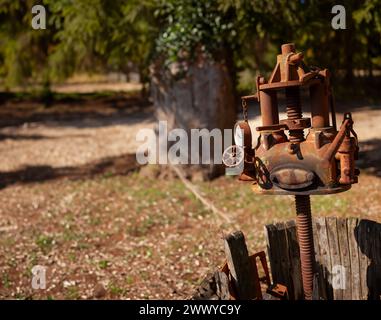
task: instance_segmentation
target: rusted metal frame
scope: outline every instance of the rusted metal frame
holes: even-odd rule
[[[298,231],[301,248],[301,254],[305,299],[311,299],[314,273],[314,259],[310,201],[309,194],[327,194],[340,192],[348,190],[352,184],[357,182],[358,171],[354,165],[354,161],[357,157],[358,149],[357,135],[353,130],[353,123],[350,113],[345,114],[344,120],[338,132],[336,128],[336,117],[332,90],[330,86],[330,75],[327,69],[307,68],[303,61],[303,54],[295,52],[295,44],[283,44],[280,53],[277,57],[277,62],[268,82],[259,75],[256,80],[257,94],[241,98],[246,100],[255,98],[259,101],[262,119],[262,126],[256,128],[260,133],[254,155],[257,184],[252,187],[257,192],[265,194],[294,194],[298,221]],[[300,86],[308,86],[310,91],[311,111],[311,119],[303,117],[300,99]],[[277,90],[285,90],[287,103],[286,107],[287,119],[279,121]],[[309,129],[309,134],[304,138],[304,129]],[[289,130],[289,138],[285,135],[284,130]],[[330,111],[332,125],[330,126]],[[340,165],[340,175],[337,169]]]
[[[255,295],[254,300],[263,300],[263,296],[262,292],[261,283],[264,283],[266,286],[265,292],[275,297],[281,299],[287,299],[288,297],[287,289],[284,285],[276,283],[271,283],[270,273],[266,257],[266,253],[263,251],[261,251],[249,256],[249,261],[251,262],[253,278],[254,279]],[[231,300],[235,300],[239,298],[238,295],[237,290],[231,280],[229,282],[229,291]],[[220,269],[220,271],[227,275],[228,279],[231,277],[230,270],[227,262],[225,262]],[[258,257],[265,275],[262,277],[259,276],[258,267],[257,265]]]
[[[323,159],[324,161],[329,162],[331,161],[337,152],[340,147],[340,146],[351,127],[353,123],[352,119],[350,118],[344,120],[337,134],[325,153],[324,152]]]

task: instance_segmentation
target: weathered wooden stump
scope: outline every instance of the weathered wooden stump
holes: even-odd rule
[[[227,260],[227,265],[230,271],[231,276],[232,280],[232,284],[236,289],[237,295],[239,299],[247,300],[255,298],[257,289],[255,283],[254,275],[252,271],[252,263],[249,256],[244,236],[241,231],[237,231],[226,236],[224,240],[225,249],[225,253]]]
[[[315,282],[318,288],[315,292],[315,299],[340,300],[364,300],[368,299],[379,300],[381,293],[381,224],[373,221],[353,218],[318,217],[313,219],[313,228],[315,248],[317,278]],[[287,286],[290,299],[303,299],[299,251],[295,221],[288,221],[265,226],[267,238],[268,251],[273,281],[285,284]]]
[[[224,265],[212,274],[208,275],[203,281],[191,299],[200,300],[216,299],[225,300],[233,299],[246,300],[277,299],[285,298],[287,294],[284,286],[271,284],[269,271],[267,265],[265,252],[262,251],[250,256],[248,252],[244,236],[240,230],[224,236],[224,244],[226,259]],[[265,276],[260,277],[257,266],[257,258],[261,263]]]
[[[381,292],[381,224],[373,221],[353,218],[318,217],[313,219],[313,230],[316,260],[313,299],[336,300],[380,300]],[[278,297],[283,299],[286,292],[282,286],[286,286],[289,299],[296,300],[303,299],[303,292],[297,231],[295,221],[288,221],[264,226],[267,239],[267,248],[271,269],[272,280],[259,277],[255,259],[259,257],[264,258],[263,252],[249,256],[244,236],[240,230],[228,235],[224,238],[226,261],[223,267],[206,277],[191,299],[266,299],[271,299],[260,286],[259,281],[265,282],[269,293],[281,293]]]
[[[252,267],[243,233],[241,231],[237,231],[224,237],[224,243],[225,253],[227,260],[225,264],[221,268],[205,278],[192,298],[197,300],[210,299],[216,299],[227,300],[231,298],[230,292],[234,289],[238,298],[245,300],[254,299],[256,294],[256,289],[253,278]]]

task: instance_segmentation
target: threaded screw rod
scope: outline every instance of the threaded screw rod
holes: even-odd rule
[[[302,273],[302,280],[303,284],[304,296],[306,300],[312,300],[313,282],[315,259],[314,244],[313,240],[312,223],[311,212],[310,197],[307,195],[295,195],[295,201],[297,217],[297,226],[298,238],[300,250],[301,265]]]
[[[298,87],[290,87],[285,89],[286,99],[286,111],[288,120],[294,120],[301,119],[302,117],[301,101],[300,96],[300,91]],[[304,140],[304,134],[303,129],[299,129],[295,130],[289,130],[289,138],[290,142],[294,142],[296,143],[300,142]]]

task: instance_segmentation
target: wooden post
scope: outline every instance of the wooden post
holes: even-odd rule
[[[336,218],[332,217],[328,217],[326,220],[329,247],[327,248],[330,254],[332,267],[329,271],[331,274],[331,283],[333,290],[334,300],[342,300],[342,294],[343,290],[341,287],[341,279],[338,273],[341,273],[341,267],[340,248],[338,236],[337,224]]]
[[[229,281],[228,277],[225,273],[220,271],[216,271],[214,277],[215,277],[216,285],[216,293],[220,300],[229,300],[230,298],[229,285]]]
[[[314,240],[319,245],[314,248],[319,249],[319,253],[316,257],[317,267],[319,274],[319,282],[321,291],[320,293],[320,297],[325,300],[333,300],[333,295],[332,288],[329,284],[330,280],[330,270],[332,270],[331,259],[329,247],[328,236],[327,232],[326,221],[324,217],[318,217],[313,220],[313,226],[316,231],[316,236]]]
[[[359,251],[355,236],[355,232],[358,222],[357,218],[348,218],[347,221],[348,238],[350,255],[351,273],[350,275],[351,279],[351,290],[352,294],[351,299],[354,300],[360,300],[361,296],[360,272]]]
[[[270,225],[266,225],[265,229],[268,245],[268,252],[272,273],[274,283],[279,283],[285,285],[288,289],[289,299],[294,300],[303,299],[303,293],[301,273],[299,248],[297,238],[296,221],[289,221],[285,223],[278,223]]]
[[[313,232],[315,245],[316,271],[314,278],[314,288],[318,288],[313,295],[314,299],[335,300],[347,299],[360,300],[370,299],[375,300],[381,300],[381,224],[373,221],[350,218],[329,218],[319,217],[313,219]],[[229,299],[231,287],[236,299],[255,299],[259,284],[254,274],[252,262],[249,256],[244,236],[241,231],[237,231],[224,237],[225,254],[227,261],[223,268],[206,277],[192,299]],[[288,222],[272,224],[265,227],[268,251],[273,282],[287,286],[289,299],[303,299],[299,250],[295,221]],[[227,276],[227,267],[230,271]]]
[[[314,298],[340,300],[359,299],[380,299],[381,291],[381,224],[373,221],[330,217],[330,218],[319,217],[313,219],[313,231],[314,235],[317,276],[315,282],[319,288],[319,295]],[[297,241],[292,241],[295,230],[295,222],[288,222],[284,224],[279,223],[266,226],[269,258],[273,277],[278,283],[285,284],[288,288],[289,296],[298,299],[300,290],[295,284],[300,283],[300,274],[295,270],[300,270],[300,259],[295,253],[299,250]],[[286,227],[286,238],[284,229]],[[283,240],[283,245],[279,245]],[[285,254],[288,258],[284,258]]]
[[[241,231],[237,231],[228,235],[224,238],[225,252],[226,257],[228,266],[232,277],[232,281],[238,296],[237,298],[243,300],[247,300],[255,298],[256,289],[255,286],[255,281],[251,262],[249,258],[248,252],[243,233]]]

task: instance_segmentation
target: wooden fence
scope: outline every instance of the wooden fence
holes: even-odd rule
[[[350,218],[319,217],[313,219],[313,228],[316,260],[318,275],[314,280],[314,285],[318,288],[315,292],[315,299],[353,300],[380,299],[381,291],[381,224],[369,220]],[[272,224],[265,227],[267,239],[268,253],[274,282],[287,285],[290,299],[303,299],[299,249],[295,221],[288,222]]]

